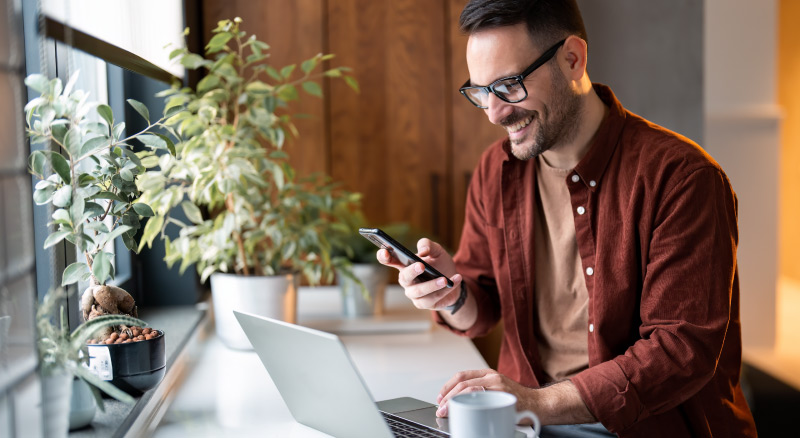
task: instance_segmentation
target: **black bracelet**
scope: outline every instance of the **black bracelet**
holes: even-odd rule
[[[450,314],[453,315],[466,303],[467,293],[466,286],[462,281],[461,285],[461,289],[459,297],[455,303],[451,305],[446,307],[445,309],[450,311]]]

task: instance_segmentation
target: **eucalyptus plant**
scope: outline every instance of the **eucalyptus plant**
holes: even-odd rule
[[[137,139],[153,148],[166,147],[166,142],[157,134],[146,133],[157,123],[149,124],[149,112],[143,104],[131,99],[127,102],[148,121],[148,127],[133,135],[125,136],[125,123],[115,121],[112,109],[108,105],[89,100],[88,93],[74,88],[78,75],[76,71],[64,87],[58,78],[50,80],[38,73],[26,77],[25,84],[42,94],[31,100],[25,107],[28,134],[33,144],[46,144],[45,149],[32,152],[29,158],[29,170],[38,180],[32,197],[37,205],[53,204],[52,231],[44,241],[44,249],[49,248],[65,239],[73,244],[85,258],[67,266],[62,275],[62,286],[91,279],[93,284],[103,284],[114,277],[113,254],[106,249],[120,236],[127,248],[136,251],[135,235],[140,226],[140,218],[154,215],[149,205],[138,201],[137,177],[146,171],[142,161],[132,147],[132,140]]]
[[[89,384],[98,406],[103,410],[104,405],[100,390],[120,401],[131,404],[135,401],[132,397],[109,382],[103,381],[89,370],[85,365],[89,359],[88,348],[85,342],[99,331],[119,324],[145,326],[145,321],[123,315],[104,315],[83,323],[70,333],[65,307],[57,305],[67,296],[61,288],[48,293],[41,304],[37,309],[36,320],[38,336],[37,345],[40,369],[43,375],[66,373],[79,377]]]
[[[287,108],[289,103],[300,98],[299,88],[306,94],[321,97],[322,89],[317,80],[324,77],[341,78],[357,91],[357,84],[344,67],[320,68],[334,56],[319,54],[302,62],[277,69],[268,64],[269,45],[240,30],[241,19],[219,21],[202,57],[184,48],[174,49],[169,56],[190,70],[199,70],[205,75],[194,89],[176,84],[157,95],[165,99],[165,112],[176,112],[163,123],[175,140],[175,152],[158,156],[158,169],[143,173],[136,183],[142,192],[142,200],[152,207],[154,215],[145,226],[140,246],[149,245],[161,234],[166,246],[165,260],[171,266],[179,261],[181,273],[194,262],[203,282],[214,272],[250,275],[274,275],[299,271],[312,284],[333,278],[332,252],[342,241],[342,236],[353,232],[344,224],[358,203],[360,195],[347,192],[322,174],[299,180],[290,164],[284,146],[287,135],[298,135]],[[163,232],[171,224],[180,230],[177,238],[171,239]],[[171,212],[179,206],[189,222],[178,220]]]

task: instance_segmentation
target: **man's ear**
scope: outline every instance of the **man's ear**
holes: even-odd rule
[[[586,41],[574,35],[570,35],[566,40],[560,51],[557,55],[560,67],[568,80],[580,80],[586,72],[587,60],[587,51],[588,47]]]

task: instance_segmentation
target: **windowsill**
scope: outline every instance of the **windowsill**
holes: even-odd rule
[[[196,306],[187,306],[140,309],[140,317],[155,329],[163,330],[166,336],[166,374],[163,380],[155,387],[136,399],[136,404],[128,405],[111,398],[105,398],[105,413],[98,408],[91,424],[84,428],[69,433],[70,438],[142,436],[147,435],[147,431],[154,428],[167,405],[165,402],[170,395],[172,389],[179,385],[185,374],[185,357],[190,354],[207,325],[207,305],[202,303]]]

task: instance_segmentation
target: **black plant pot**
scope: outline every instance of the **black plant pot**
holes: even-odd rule
[[[164,332],[159,330],[159,335],[153,339],[135,342],[105,345],[106,344],[89,345],[90,369],[101,379],[109,381],[118,388],[133,396],[140,396],[146,391],[153,388],[163,379],[166,370],[165,339]]]

